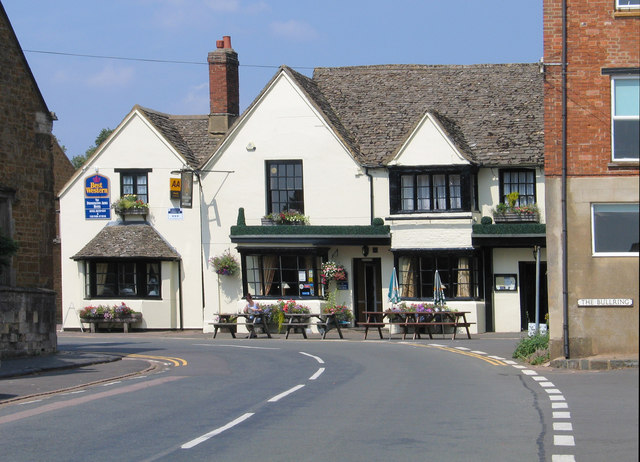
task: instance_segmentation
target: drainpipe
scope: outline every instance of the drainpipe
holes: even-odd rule
[[[567,5],[566,0],[562,0],[562,109],[562,174],[561,191],[562,235],[561,239],[562,251],[562,290],[563,298],[562,302],[563,306],[563,343],[565,359],[569,359],[570,355],[569,348],[568,309],[568,259],[567,252],[568,248],[567,243]]]
[[[183,323],[183,296],[182,283],[181,272],[182,260],[180,259],[177,261],[178,265],[178,275],[179,307],[179,330],[184,330]]]
[[[369,167],[365,167],[365,175],[369,178],[370,192],[370,222],[371,226],[373,224],[374,214],[374,198],[373,179],[372,175],[369,172]]]

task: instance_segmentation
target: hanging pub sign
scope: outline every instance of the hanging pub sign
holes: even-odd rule
[[[192,202],[193,180],[193,175],[192,171],[181,171],[181,181],[180,204],[181,208],[192,208]]]
[[[170,178],[170,199],[180,199],[181,193],[181,179],[179,178]]]
[[[85,178],[84,188],[85,204],[85,219],[111,219],[110,189],[110,181],[108,177],[96,174]]]

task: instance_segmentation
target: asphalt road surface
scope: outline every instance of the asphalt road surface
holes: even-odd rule
[[[89,335],[60,339],[61,348],[120,353],[129,359],[117,362],[128,371],[127,361],[146,361],[154,367],[141,374],[123,374],[123,378],[0,407],[0,461],[230,461],[243,460],[290,461],[570,461],[637,460],[638,401],[638,369],[603,373],[574,373],[526,367],[484,351],[464,349],[465,342],[435,341],[365,341],[235,340],[220,338],[160,338],[118,335],[97,340]]]

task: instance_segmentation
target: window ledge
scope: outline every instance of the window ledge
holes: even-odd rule
[[[614,18],[638,17],[640,17],[640,9],[634,9],[632,10],[618,10],[613,13]]]
[[[628,161],[616,161],[608,163],[607,167],[610,169],[616,170],[623,169],[629,169],[636,170],[640,167],[640,162],[635,160],[632,160]]]
[[[442,213],[424,213],[416,214],[396,215],[392,215],[384,219],[391,221],[418,220],[446,220],[450,219],[467,220],[472,220],[472,212],[458,212],[460,213],[452,212],[444,212]]]

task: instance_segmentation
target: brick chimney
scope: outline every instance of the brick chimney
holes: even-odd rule
[[[210,93],[209,133],[222,135],[226,133],[239,114],[239,86],[238,69],[239,65],[238,56],[231,46],[231,40],[229,36],[225,36],[216,42],[216,50],[208,54]]]

